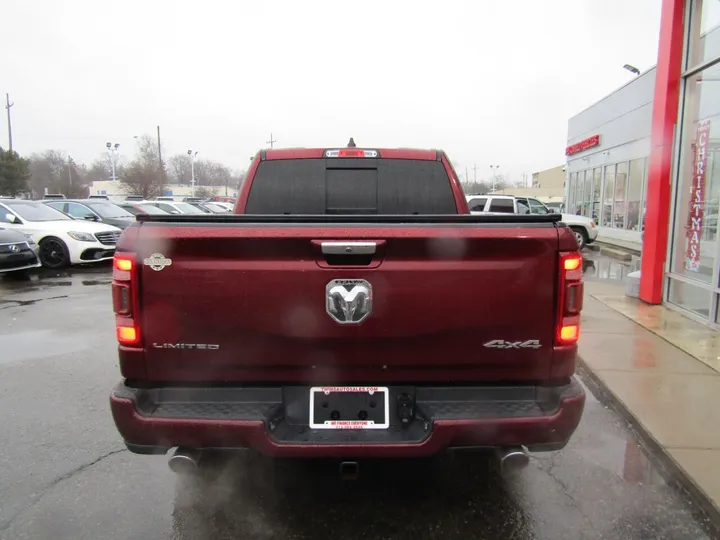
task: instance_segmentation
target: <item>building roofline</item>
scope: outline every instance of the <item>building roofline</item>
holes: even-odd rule
[[[587,111],[626,87],[634,83],[651,72],[655,70],[657,66],[653,64],[653,66],[635,77],[624,84],[616,88],[609,93],[594,102],[572,116],[569,120],[573,119]]]

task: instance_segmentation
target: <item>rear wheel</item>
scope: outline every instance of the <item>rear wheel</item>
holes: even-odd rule
[[[582,250],[585,246],[587,244],[588,238],[587,232],[581,227],[571,227],[572,230],[576,238],[578,245],[578,250]]]
[[[68,249],[65,243],[61,240],[55,237],[47,237],[40,242],[39,247],[39,252],[40,260],[43,266],[50,269],[60,269],[69,266],[70,262],[70,258]]]

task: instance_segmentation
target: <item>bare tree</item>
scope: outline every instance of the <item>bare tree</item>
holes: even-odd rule
[[[159,160],[157,144],[155,140],[148,135],[144,135],[138,139],[138,153],[134,160],[125,167],[120,181],[128,194],[142,196],[145,198],[150,198],[158,196],[162,182],[162,172],[159,165]]]
[[[30,168],[31,176],[28,184],[33,198],[41,198],[46,191],[53,193],[61,193],[69,197],[81,197],[88,194],[88,178],[86,166],[77,163],[64,152],[57,150],[48,150],[41,153],[31,154],[30,159]]]
[[[169,158],[167,162],[169,178],[171,183],[179,185],[190,185],[191,181],[191,166],[190,157],[186,154],[176,154]]]
[[[198,160],[195,164],[195,173],[196,185],[209,186],[223,186],[230,182],[232,174],[229,168],[222,164],[211,160]]]
[[[491,181],[491,185],[494,184],[495,190],[502,190],[506,189],[509,185],[508,181],[505,175],[499,174],[494,176],[494,183],[492,178]]]
[[[246,175],[247,171],[243,170],[234,170],[231,175],[228,185],[225,186],[225,194],[226,196],[230,194],[229,188],[233,192],[238,193],[240,189],[240,186]]]
[[[492,188],[487,184],[483,182],[465,182],[461,184],[464,192],[467,195],[484,195],[488,193]]]
[[[94,161],[88,170],[88,177],[89,181],[104,181],[112,179],[113,164],[112,163],[113,158],[109,153],[99,158]],[[121,157],[117,157],[117,160],[115,164],[115,170],[116,178],[123,177],[124,161]]]

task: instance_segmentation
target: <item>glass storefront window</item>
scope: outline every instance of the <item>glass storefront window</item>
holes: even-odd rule
[[[569,176],[568,185],[568,192],[566,204],[566,208],[571,213],[575,202],[574,197],[574,193],[577,174],[572,172]]]
[[[612,225],[613,206],[615,171],[615,165],[605,166],[605,192],[603,195],[602,222],[602,226],[611,227]]]
[[[717,234],[720,197],[720,65],[716,65],[686,79],[683,115],[683,128],[680,141],[680,155],[678,185],[675,203],[675,218],[672,245],[671,272],[696,280],[709,283],[712,278],[717,251]]]
[[[631,161],[629,165],[629,173],[627,185],[626,220],[626,228],[635,231],[640,231],[640,225],[641,213],[640,209],[643,186],[644,171],[645,159],[637,159]]]
[[[578,173],[576,185],[575,206],[573,212],[575,214],[580,215],[582,210],[583,196],[583,191],[585,171],[583,171]]]
[[[616,228],[624,228],[624,220],[626,212],[626,200],[627,166],[627,162],[617,164],[615,176],[615,191],[614,198],[613,219],[612,226]]]
[[[593,195],[592,212],[591,216],[595,221],[597,223],[599,219],[600,206],[601,200],[602,176],[602,171],[600,167],[593,169]]]
[[[706,318],[709,318],[711,295],[709,291],[703,288],[683,282],[677,280],[671,279],[668,295],[668,300],[672,303],[691,311]]]
[[[640,216],[640,226],[639,230],[644,232],[645,224],[645,220],[647,205],[647,191],[649,175],[648,168],[649,161],[647,157],[642,161],[644,161],[645,169],[646,171],[642,187],[642,208]]]
[[[690,43],[690,52],[687,69],[697,65],[712,59],[720,55],[720,2],[709,0],[695,0],[693,3],[693,10],[691,14]]]
[[[587,170],[585,175],[585,179],[583,192],[584,196],[582,214],[584,216],[590,217],[592,211],[591,207],[592,203],[592,189],[593,175],[591,170]]]

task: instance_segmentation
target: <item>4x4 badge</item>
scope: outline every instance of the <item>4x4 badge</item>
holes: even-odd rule
[[[159,253],[155,253],[144,259],[143,263],[148,266],[152,269],[156,271],[161,271],[166,267],[172,265],[172,261],[170,258],[166,258],[163,254]]]
[[[482,345],[487,348],[506,349],[512,349],[527,348],[536,349],[541,348],[540,340],[513,341],[497,340],[490,340]]]

